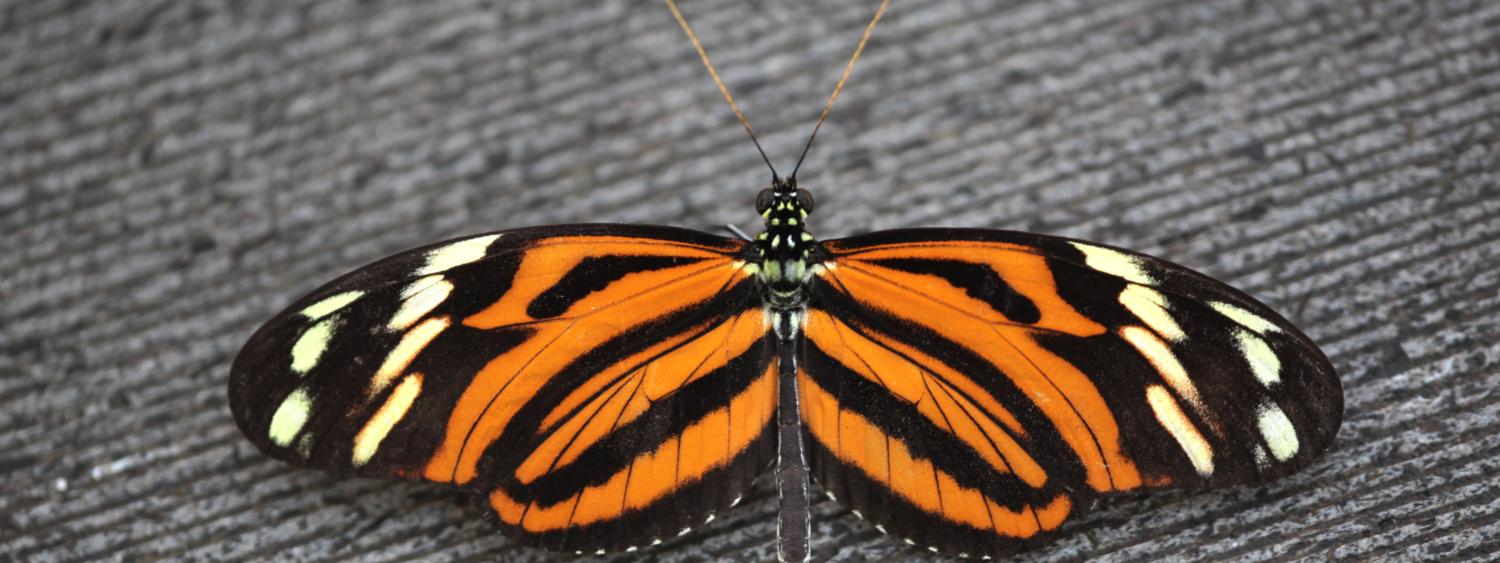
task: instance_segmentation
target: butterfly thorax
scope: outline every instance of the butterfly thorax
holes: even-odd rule
[[[779,336],[787,340],[795,334],[807,299],[803,289],[811,269],[810,258],[815,247],[815,240],[806,228],[806,220],[813,207],[813,198],[807,190],[796,188],[795,181],[776,179],[771,188],[763,190],[756,199],[756,209],[764,218],[765,230],[756,237],[757,261],[757,274],[764,286],[767,308],[776,318],[776,328]]]

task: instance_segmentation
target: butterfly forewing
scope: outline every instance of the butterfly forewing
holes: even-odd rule
[[[1342,412],[1341,387],[1329,362],[1307,338],[1269,308],[1216,280],[1153,257],[1079,241],[1006,231],[937,229],[890,231],[822,243],[823,259],[810,284],[799,382],[813,474],[833,494],[884,530],[957,554],[1011,553],[1045,541],[1048,532],[1108,494],[1151,488],[1219,486],[1267,481],[1304,467],[1333,440]]]
[[[771,458],[775,443],[770,424],[776,403],[774,339],[768,335],[758,286],[743,266],[746,243],[676,228],[609,225],[577,225],[514,230],[455,240],[400,254],[356,271],[303,298],[256,333],[233,363],[230,386],[231,408],[243,432],[268,454],[293,463],[367,475],[389,475],[449,484],[472,490],[503,528],[526,540],[555,549],[586,550],[640,545],[675,534],[733,503]]]

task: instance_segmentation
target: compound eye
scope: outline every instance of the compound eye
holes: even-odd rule
[[[808,213],[812,213],[814,209],[814,199],[812,195],[808,190],[799,188],[796,192],[796,200],[800,207]]]
[[[757,213],[763,213],[774,204],[775,195],[772,189],[768,188],[760,191],[756,198],[755,207]]]

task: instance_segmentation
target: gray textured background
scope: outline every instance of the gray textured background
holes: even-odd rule
[[[768,175],[659,2],[281,2],[123,0],[106,2],[14,1],[0,6],[0,559],[193,558],[547,559],[546,554],[509,545],[452,495],[409,483],[340,480],[263,459],[232,425],[224,394],[229,360],[254,328],[301,293],[373,258],[452,235],[542,223],[600,221],[755,226],[749,202]],[[1084,237],[1160,255],[1223,278],[1277,307],[1325,347],[1345,382],[1346,421],[1333,451],[1308,471],[1271,486],[1114,503],[1070,525],[1073,531],[1040,558],[1242,559],[1487,556],[1500,535],[1500,389],[1500,146],[1500,2],[1013,1],[936,3],[898,2],[878,32],[801,177],[820,197],[813,231],[826,237],[905,225],[992,226]],[[874,4],[685,0],[685,8],[773,155],[787,167]],[[743,509],[654,553],[664,560],[771,557],[775,496],[762,487]],[[817,555],[847,561],[917,556],[826,501],[817,505]]]

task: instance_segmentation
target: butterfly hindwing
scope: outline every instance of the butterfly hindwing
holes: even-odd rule
[[[260,329],[237,357],[230,375],[231,408],[242,431],[266,453],[291,463],[372,476],[400,476],[470,489],[504,529],[523,540],[555,549],[586,550],[642,545],[671,536],[733,503],[772,458],[775,440],[770,423],[776,403],[774,338],[768,335],[756,282],[742,267],[746,243],[682,229],[616,225],[572,225],[514,230],[469,237],[408,251],[357,270],[301,299]]]
[[[1342,413],[1342,391],[1331,365],[1308,338],[1263,304],[1207,276],[1152,257],[1081,241],[1006,231],[925,229],[884,232],[823,242],[821,261],[810,283],[800,390],[814,477],[840,500],[885,531],[956,554],[1010,554],[1044,542],[1050,531],[1109,494],[1150,488],[1223,486],[1267,481],[1297,471],[1331,443]]]

